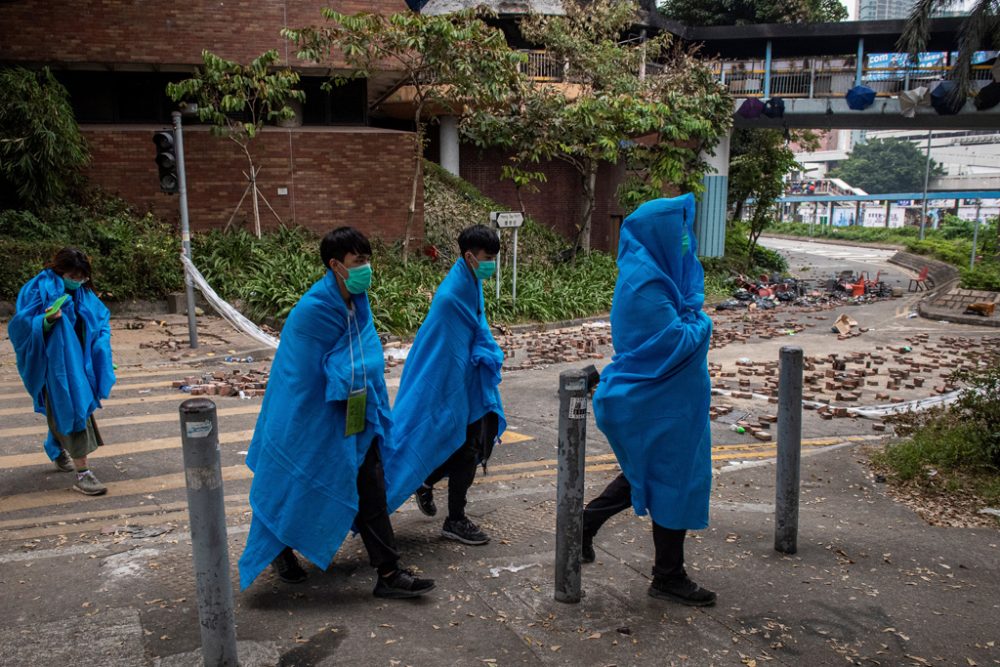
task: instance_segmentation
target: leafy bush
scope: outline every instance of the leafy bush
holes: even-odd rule
[[[991,291],[1000,291],[1000,263],[995,261],[987,262],[984,261],[976,264],[973,269],[965,268],[961,270],[961,287],[967,289],[971,289]]]
[[[111,300],[138,298],[159,298],[182,287],[183,275],[178,258],[180,244],[174,229],[150,214],[140,215],[133,211],[123,202],[113,198],[96,196],[81,204],[65,204],[46,208],[36,213],[14,210],[0,211],[0,247],[6,260],[0,268],[0,298],[13,301],[22,285],[42,268],[44,263],[59,249],[65,246],[76,246],[89,255],[93,264],[95,289]]]
[[[70,105],[68,93],[47,68],[37,72],[18,67],[0,70],[0,203],[36,210],[63,199],[83,184],[81,169],[89,160],[87,145],[80,132]]]
[[[970,372],[958,372],[952,376],[955,381],[963,382],[965,387],[957,401],[949,406],[919,413],[906,413],[890,418],[898,434],[907,439],[890,444],[875,457],[876,462],[886,465],[899,480],[923,483],[928,478],[923,473],[930,467],[943,471],[959,472],[975,480],[980,489],[1000,490],[1000,401],[995,400],[1000,393],[1000,354],[994,352],[979,361],[978,368]]]

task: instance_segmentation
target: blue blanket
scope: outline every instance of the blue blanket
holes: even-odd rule
[[[349,311],[331,271],[314,284],[291,311],[282,332],[246,463],[254,473],[250,496],[253,517],[246,545],[239,563],[241,588],[246,589],[286,545],[294,548],[319,567],[327,568],[349,531],[358,511],[357,473],[371,444],[376,441],[385,460],[389,444],[391,418],[384,376],[383,350],[373,323],[367,294],[352,295],[353,315]],[[354,435],[345,436],[347,399],[351,391],[367,387],[365,430]]]
[[[490,412],[498,413],[499,436],[506,427],[499,387],[503,354],[492,335],[485,317],[482,284],[469,270],[464,260],[459,259],[437,289],[427,316],[417,334],[405,364],[393,411],[393,434],[394,448],[385,466],[389,510],[394,512],[433,471],[448,459],[465,442],[467,426]]]
[[[108,310],[92,290],[83,287],[67,292],[62,278],[52,270],[46,268],[21,288],[16,304],[16,311],[8,327],[8,333],[16,353],[17,366],[25,387],[32,398],[35,412],[45,414],[45,395],[49,398],[56,427],[60,433],[67,434],[85,430],[88,419],[108,396],[115,382],[110,341],[111,335]],[[43,328],[44,311],[66,292],[72,296],[62,306],[62,317],[54,323],[50,332],[45,334]],[[79,320],[83,325],[83,342],[75,331]],[[46,450],[52,456],[50,449],[58,450],[50,435]]]
[[[699,529],[707,526],[712,473],[709,411],[711,386],[706,362],[712,328],[711,320],[701,310],[704,299],[704,274],[696,255],[696,242],[693,234],[694,198],[690,194],[672,199],[660,199],[644,203],[622,223],[618,261],[619,272],[611,312],[612,337],[616,353],[604,371],[593,401],[597,426],[605,433],[632,488],[632,502],[637,515],[651,514],[653,521],[669,529]]]

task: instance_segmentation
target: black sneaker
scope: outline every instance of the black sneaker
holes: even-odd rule
[[[654,598],[670,600],[690,606],[714,606],[717,597],[715,593],[701,587],[685,575],[670,578],[655,576],[648,590],[649,595]]]
[[[417,506],[422,513],[427,516],[432,517],[437,514],[437,508],[433,496],[433,487],[420,486],[415,494],[415,498]]]
[[[57,469],[62,472],[73,472],[75,469],[72,459],[66,450],[61,450],[60,454],[52,461]]]
[[[583,535],[581,559],[581,563],[593,563],[596,559],[596,555],[593,544],[593,536],[585,532]]]
[[[465,544],[472,545],[484,545],[490,541],[490,537],[475,524],[467,518],[456,520],[447,519],[444,523],[442,530],[442,535],[447,538],[459,541]]]
[[[300,583],[306,580],[308,576],[307,572],[303,569],[292,549],[289,547],[285,547],[278,557],[272,561],[272,566],[281,580],[287,583]]]
[[[374,597],[390,599],[402,599],[420,597],[435,588],[435,583],[433,579],[418,578],[411,571],[404,569],[398,569],[388,577],[378,576],[376,585],[373,592]]]

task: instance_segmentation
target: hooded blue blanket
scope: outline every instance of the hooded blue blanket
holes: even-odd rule
[[[35,412],[45,414],[45,398],[47,393],[53,411],[56,427],[60,433],[67,434],[85,430],[88,419],[108,396],[115,382],[110,341],[111,335],[108,310],[92,290],[83,287],[67,292],[62,277],[50,269],[45,269],[21,288],[16,304],[16,311],[8,327],[8,333],[16,353],[17,366],[25,387],[32,398]],[[66,292],[72,296],[61,307],[62,317],[54,323],[50,332],[43,333],[44,311]],[[82,321],[84,334],[82,343],[76,332],[78,321]]]
[[[632,488],[632,503],[637,515],[650,513],[655,523],[669,529],[700,529],[707,526],[712,473],[709,411],[711,386],[706,362],[712,328],[711,320],[701,310],[704,299],[704,274],[697,257],[693,232],[694,198],[690,194],[672,199],[659,199],[645,203],[622,222],[618,260],[619,271],[611,312],[612,337],[616,353],[603,372],[593,400],[596,423],[606,435]]]
[[[498,414],[499,436],[506,428],[499,387],[503,354],[493,338],[485,317],[482,285],[460,257],[436,291],[428,314],[417,334],[405,364],[393,411],[393,451],[385,464],[388,504],[390,511],[395,511],[421,484],[430,474],[450,457],[465,442],[467,426],[490,412]]]
[[[254,473],[249,500],[254,513],[245,548],[239,563],[241,588],[246,589],[286,545],[291,546],[319,567],[328,567],[351,527],[358,510],[357,473],[371,444],[377,441],[384,461],[388,451],[391,420],[384,376],[383,350],[373,323],[367,294],[352,295],[353,314],[347,307],[331,270],[313,285],[292,310],[282,331],[256,427],[246,462]],[[347,400],[351,391],[367,387],[365,430],[345,437]]]

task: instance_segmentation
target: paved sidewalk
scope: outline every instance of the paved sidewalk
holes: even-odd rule
[[[607,524],[597,540],[598,560],[583,571],[586,596],[580,605],[557,604],[552,597],[554,498],[551,488],[473,490],[476,517],[495,537],[486,547],[466,547],[438,538],[438,524],[406,506],[394,519],[406,560],[438,579],[438,589],[422,601],[384,602],[371,597],[372,576],[357,540],[347,542],[326,574],[311,567],[309,581],[300,587],[283,584],[268,573],[237,599],[238,639],[254,641],[255,664],[309,665],[762,665],[767,662],[786,665],[1000,665],[1000,576],[1000,531],[933,527],[887,497],[862,464],[857,444],[804,456],[799,553],[789,558],[773,552],[773,465],[765,464],[723,473],[716,479],[711,528],[691,537],[687,552],[691,575],[720,594],[717,607],[692,609],[647,597],[652,548],[648,522],[624,513]],[[41,667],[79,663],[128,666],[190,664],[191,655],[155,660],[197,649],[200,641],[187,535],[183,529],[146,539],[108,538],[17,558],[17,553],[0,557],[0,577],[6,590],[0,665]],[[229,532],[232,559],[241,552],[246,516],[236,518]],[[615,471],[604,471],[588,478],[588,497],[598,492]]]

